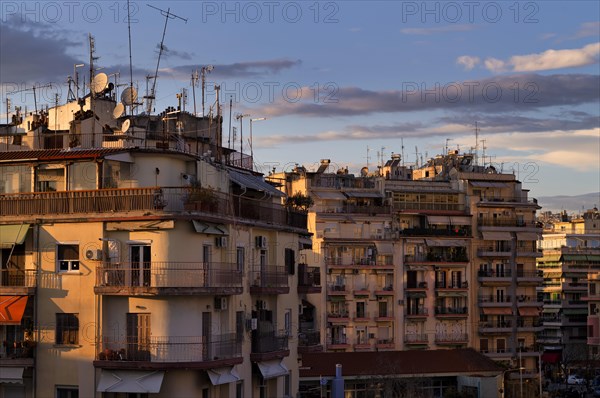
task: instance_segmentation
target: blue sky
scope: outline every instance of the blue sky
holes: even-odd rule
[[[506,171],[514,171],[532,196],[573,195],[600,191],[600,22],[600,6],[596,1],[480,2],[345,1],[271,2],[131,1],[134,78],[143,94],[146,74],[154,73],[165,18],[147,3],[187,19],[169,19],[157,86],[156,112],[176,103],[175,95],[183,88],[188,88],[188,110],[193,110],[190,76],[194,69],[213,64],[215,68],[207,77],[207,104],[214,103],[214,84],[220,84],[227,135],[230,96],[234,99],[233,113],[251,114],[244,122],[244,142],[248,138],[250,118],[268,118],[253,125],[253,147],[258,170],[288,169],[297,163],[313,169],[321,158],[330,158],[335,165],[357,171],[368,162],[373,170],[382,152],[386,160],[392,152],[401,153],[403,140],[406,163],[438,154],[446,145],[466,151],[475,146],[474,122],[478,122],[480,140],[485,140],[487,161]],[[66,99],[65,82],[75,63],[86,63],[81,73],[88,73],[88,32],[95,37],[97,64],[106,73],[120,72],[120,83],[129,81],[126,2],[3,2],[0,6],[0,78],[3,99],[15,86],[22,88],[35,83],[60,82],[61,98]],[[13,104],[33,107],[32,95],[12,95]],[[55,90],[41,96],[47,103]],[[6,112],[3,100],[0,117]],[[200,109],[199,87],[196,101]],[[484,143],[479,141],[480,156]],[[243,151],[250,152],[246,141]]]

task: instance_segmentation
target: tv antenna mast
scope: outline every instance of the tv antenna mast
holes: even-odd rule
[[[367,144],[367,146],[366,153],[367,151],[366,158],[366,166],[368,170],[370,157],[370,152],[371,150]]]
[[[195,87],[197,87],[199,83],[199,76],[197,68],[196,70],[192,72],[191,78],[191,82],[193,99],[194,112],[194,116],[197,116],[196,102]]]
[[[201,80],[202,88],[201,86],[202,94],[202,115],[204,118],[205,114],[205,96],[206,78],[206,74],[211,72],[214,68],[214,66],[213,65],[209,65],[207,66],[203,66],[201,69]]]
[[[475,146],[475,164],[478,165],[478,159],[479,141],[479,132],[478,123],[476,120],[475,125],[475,137],[476,141]]]
[[[34,107],[36,115],[38,111],[37,108],[37,101],[36,90],[38,90],[44,88],[52,88],[52,84],[45,84],[47,85],[39,86],[35,86],[35,85],[29,88],[21,89],[23,90],[13,91],[7,94],[7,95],[11,95],[23,92],[32,91],[33,91],[34,101]]]
[[[401,157],[402,165],[404,168],[404,149],[403,138],[401,138]]]
[[[187,19],[183,18],[172,13],[170,13],[170,7],[166,11],[148,4],[147,6],[157,10],[165,17],[165,22],[163,30],[162,37],[159,49],[159,53],[151,91],[147,99],[147,105],[146,110],[149,115],[152,110],[153,101],[156,97],[156,85],[160,61],[164,48],[164,40],[169,19],[180,19],[187,23]]]

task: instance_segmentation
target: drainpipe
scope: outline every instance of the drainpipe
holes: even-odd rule
[[[34,316],[36,328],[36,355],[41,343],[41,334],[38,313],[39,292],[38,288],[41,284],[41,262],[42,258],[39,244],[40,238],[40,229],[41,223],[40,219],[36,219],[35,224],[33,242],[33,250],[36,256],[35,272],[36,278],[36,285],[34,289],[35,293],[34,304]],[[37,386],[37,368],[37,360],[35,362],[32,379],[32,398],[36,398]]]
[[[331,398],[344,398],[344,381],[342,375],[342,364],[336,364],[335,375],[334,379],[332,381],[332,393]]]

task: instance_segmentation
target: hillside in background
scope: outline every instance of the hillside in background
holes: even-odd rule
[[[538,197],[538,204],[542,207],[541,212],[549,211],[558,212],[565,210],[570,214],[575,213],[580,213],[585,210],[600,206],[600,192],[591,193],[573,196],[562,195],[554,196]]]

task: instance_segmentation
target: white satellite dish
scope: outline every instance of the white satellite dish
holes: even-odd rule
[[[94,93],[101,93],[106,87],[108,83],[108,76],[104,73],[100,73],[94,77],[92,81],[91,87],[91,91]]]
[[[117,119],[118,118],[122,115],[125,109],[124,105],[122,103],[118,103],[115,107],[112,114],[113,118]]]
[[[137,100],[137,93],[136,89],[132,87],[128,87],[122,92],[121,97],[121,102],[125,105],[130,106],[134,104]]]
[[[122,133],[126,133],[130,127],[130,121],[131,120],[127,119],[122,123],[121,129]]]

